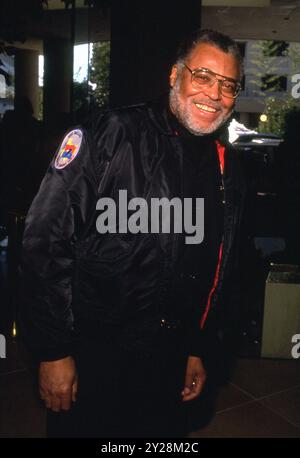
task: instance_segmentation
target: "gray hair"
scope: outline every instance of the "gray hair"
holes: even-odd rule
[[[203,43],[208,44],[217,48],[226,53],[232,54],[236,59],[238,63],[240,71],[240,76],[244,75],[243,74],[243,59],[240,53],[238,45],[235,41],[228,36],[220,32],[208,29],[200,30],[202,29],[197,29],[184,39],[180,44],[177,51],[177,56],[176,63],[180,70],[182,69],[182,65],[190,54],[199,44]]]

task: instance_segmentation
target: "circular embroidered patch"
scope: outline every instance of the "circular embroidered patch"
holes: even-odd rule
[[[83,135],[81,130],[75,129],[68,133],[65,137],[62,143],[56,158],[55,161],[55,168],[62,169],[68,165],[74,160],[78,153],[81,145]]]

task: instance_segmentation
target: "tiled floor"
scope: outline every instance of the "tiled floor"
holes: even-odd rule
[[[230,382],[222,387],[215,401],[215,406],[208,420],[201,420],[202,411],[200,403],[196,408],[196,417],[205,424],[192,431],[188,436],[193,438],[240,437],[296,437],[300,438],[300,368],[299,361],[288,360],[239,359]],[[0,437],[45,437],[45,411],[38,397],[36,372],[22,346],[17,342],[12,341],[8,344],[6,360],[0,360]]]
[[[0,359],[0,438],[35,437],[45,437],[45,411],[38,397],[37,380],[37,373],[28,355],[20,343],[12,340],[7,342],[7,350],[6,359]]]
[[[217,398],[215,414],[209,424],[201,429],[190,433],[190,437],[270,437],[274,438],[285,437],[300,437],[300,366],[299,361],[293,360],[240,359],[237,364],[232,379],[228,385],[222,388]]]

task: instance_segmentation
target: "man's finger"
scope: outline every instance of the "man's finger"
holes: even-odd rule
[[[182,391],[182,395],[186,395],[191,393],[191,388],[187,386],[186,385]]]
[[[51,395],[48,391],[41,388],[40,388],[39,392],[41,400],[43,401],[47,409],[51,407]]]
[[[188,372],[187,371],[185,378],[185,388],[188,387],[186,388],[191,388],[194,381],[195,375],[194,373]]]
[[[50,407],[52,411],[56,412],[60,412],[61,408],[61,399],[57,396],[52,396],[50,402],[51,400],[51,404]]]
[[[44,399],[45,407],[50,409],[51,407],[51,398],[48,396],[47,395]]]
[[[70,409],[72,401],[72,393],[71,388],[67,393],[63,394],[60,399],[61,399],[61,406],[62,410],[66,410],[66,411]]]
[[[76,402],[77,396],[78,384],[77,377],[76,379],[72,386],[72,401],[75,402]]]
[[[188,401],[194,399],[199,396],[202,390],[205,381],[204,378],[200,378],[198,375],[198,377],[194,377],[193,381],[190,384],[186,386],[182,392],[183,400],[184,401]],[[190,380],[190,378],[187,379]]]

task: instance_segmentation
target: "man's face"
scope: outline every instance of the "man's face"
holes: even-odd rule
[[[210,87],[197,88],[192,85],[190,71],[186,68],[179,69],[174,65],[171,72],[170,79],[171,90],[170,91],[170,107],[172,112],[185,127],[191,132],[196,135],[203,135],[211,133],[217,130],[230,116],[234,107],[235,99],[224,97],[221,93],[220,83],[215,83]],[[239,80],[239,65],[235,57],[229,53],[228,54],[209,44],[201,43],[195,48],[186,59],[185,64],[192,70],[202,67],[210,70],[215,73],[235,80]]]

